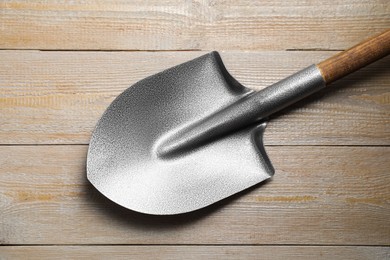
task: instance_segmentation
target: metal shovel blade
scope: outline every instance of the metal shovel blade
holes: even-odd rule
[[[138,212],[157,215],[165,215],[185,213],[202,208],[250,187],[271,177],[275,172],[264,150],[262,138],[266,123],[251,126],[204,144],[168,157],[161,156],[157,153],[159,144],[182,129],[202,120],[241,98],[253,92],[240,84],[227,72],[218,53],[213,52],[169,69],[140,81],[125,91],[112,102],[98,123],[90,141],[87,162],[87,179],[105,196],[119,205]]]

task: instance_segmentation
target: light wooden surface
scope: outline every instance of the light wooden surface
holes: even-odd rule
[[[5,61],[0,66],[0,100],[2,104],[4,123],[0,129],[0,139],[3,144],[88,144],[91,133],[98,119],[113,99],[129,86],[149,75],[201,55],[203,52],[73,52],[11,51],[0,51],[0,60]],[[389,83],[390,77],[388,69],[390,62],[390,56],[344,79],[333,86],[279,113],[270,121],[265,137],[265,144],[270,145],[390,145],[390,111],[389,106],[390,94]],[[332,55],[337,52],[314,51],[284,52],[268,51],[264,52],[221,52],[224,62],[231,73],[243,84],[254,89],[261,89],[307,66]]]
[[[88,246],[65,246],[61,247],[55,246],[31,246],[13,247],[5,246],[3,250],[4,259],[29,259],[56,258],[67,259],[71,258],[84,259],[111,259],[114,255],[121,259],[174,259],[182,260],[184,255],[186,259],[251,259],[255,260],[259,259],[282,260],[289,259],[304,260],[321,259],[360,260],[368,259],[373,260],[388,259],[390,254],[389,248],[381,247],[351,247],[341,246],[337,247],[331,246],[280,246],[276,247],[272,246],[146,246],[96,246],[92,247]]]
[[[333,86],[273,116],[265,133],[266,149],[276,169],[276,174],[272,180],[193,214],[170,217],[157,217],[137,214],[117,206],[98,193],[86,180],[85,171],[86,153],[91,132],[103,111],[116,96],[133,83],[149,75],[198,56],[210,50],[219,50],[228,69],[243,85],[258,90],[306,66],[320,61],[358,42],[368,36],[390,28],[390,5],[387,0],[305,1],[173,1],[28,1],[4,0],[0,5],[0,259],[89,258],[191,259],[390,259],[390,57],[386,58],[340,81]]]
[[[273,244],[386,245],[390,244],[390,190],[388,186],[390,182],[388,171],[390,167],[390,147],[298,146],[271,146],[266,148],[277,172],[271,181],[198,212],[183,216],[161,217],[142,215],[127,210],[115,205],[95,190],[88,182],[85,175],[86,145],[54,145],[50,146],[0,146],[0,165],[8,166],[0,177],[2,188],[1,194],[2,226],[2,241],[6,244],[206,244]]]
[[[28,1],[5,0],[1,2],[1,12],[0,19],[2,39],[0,43],[0,48],[13,49],[37,49],[138,50],[202,50],[206,49],[233,50],[337,49],[344,49],[366,37],[374,33],[378,33],[389,27],[390,19],[390,6],[387,0],[330,0],[325,2],[321,0],[304,1],[296,0],[264,0],[260,1],[242,0],[226,0],[222,1],[204,0],[183,1],[179,0],[161,1],[157,0],[147,1],[142,0],[128,1],[79,0],[69,2],[60,0],[44,1],[46,0]]]

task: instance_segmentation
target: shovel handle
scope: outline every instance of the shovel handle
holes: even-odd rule
[[[321,73],[327,85],[341,78],[386,56],[390,54],[390,28],[384,32],[380,34],[365,40],[349,49],[335,55],[317,64],[317,66]]]

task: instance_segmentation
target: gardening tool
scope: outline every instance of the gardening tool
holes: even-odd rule
[[[236,81],[226,70],[218,53],[212,52],[144,79],[127,89],[112,102],[99,121],[90,141],[87,162],[87,178],[104,196],[128,209],[148,214],[165,215],[184,213],[200,209],[248,188],[269,178],[274,174],[274,170],[264,150],[262,138],[268,116],[317,91],[334,81],[389,54],[390,50],[390,29],[383,33],[367,40],[316,65],[312,65],[258,92],[246,88]]]

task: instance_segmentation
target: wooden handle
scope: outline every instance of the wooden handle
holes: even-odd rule
[[[358,44],[351,48],[333,56],[321,62],[317,65],[327,85],[361,68],[390,54],[390,29],[378,35],[368,39]]]

